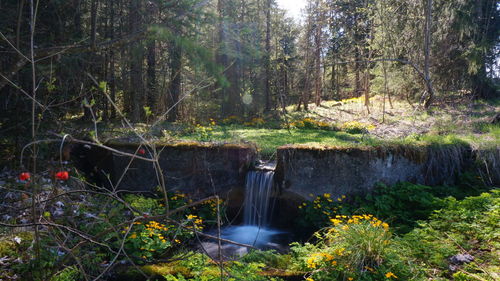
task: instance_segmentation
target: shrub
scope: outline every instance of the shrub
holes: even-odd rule
[[[266,123],[266,121],[262,118],[258,117],[254,117],[249,121],[244,123],[245,126],[254,127],[259,127],[259,128],[263,127]]]
[[[331,130],[336,130],[336,127],[329,123],[322,121],[318,121],[311,118],[305,118],[303,119],[294,121],[289,124],[291,128],[302,129],[312,129]],[[287,124],[283,124],[282,127],[287,127]]]
[[[301,269],[307,271],[310,280],[385,280],[398,278],[402,280],[420,280],[421,274],[415,267],[411,261],[400,254],[407,252],[403,248],[404,244],[399,243],[393,239],[388,224],[371,215],[359,215],[349,216],[339,215],[330,220],[331,226],[316,233],[318,243],[301,245],[297,243],[293,244],[291,249],[292,255],[297,261]]]

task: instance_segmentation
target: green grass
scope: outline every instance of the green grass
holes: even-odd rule
[[[214,126],[207,139],[211,141],[240,142],[245,141],[255,143],[263,156],[272,156],[275,152],[277,147],[288,144],[302,144],[324,146],[353,146],[372,145],[380,142],[365,135],[357,134],[352,134],[336,131],[330,131],[314,129],[294,129],[289,131],[286,129],[271,129],[246,127],[235,125],[230,126]],[[187,134],[180,137],[183,140],[200,140],[200,135],[196,133]]]
[[[402,138],[396,138],[388,140],[373,137],[368,134],[352,134],[345,132],[314,129],[278,129],[247,127],[242,125],[227,125],[221,126],[204,127],[203,134],[198,130],[178,135],[175,137],[184,141],[202,141],[233,142],[237,143],[244,142],[251,142],[256,144],[263,157],[272,157],[278,147],[289,144],[296,145],[339,147],[360,147],[390,145],[430,145],[434,146],[447,145],[465,145],[469,144],[476,148],[482,148],[497,147],[500,142],[500,126],[496,125],[486,125],[482,126],[478,129],[480,134],[475,134],[467,133],[462,135],[453,133],[443,134],[438,134],[412,135]]]

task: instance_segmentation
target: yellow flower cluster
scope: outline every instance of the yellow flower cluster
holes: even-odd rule
[[[242,122],[241,118],[235,115],[232,115],[228,117],[223,119],[222,122],[222,123],[227,124],[241,123]]]
[[[323,262],[330,262],[334,267],[338,263],[334,260],[334,256],[328,253],[318,252],[317,253],[313,253],[308,257],[306,261],[307,267],[313,269],[317,268],[318,265]]]
[[[360,132],[368,131],[374,129],[375,127],[373,124],[365,123],[357,121],[346,121],[348,122],[344,122],[340,127],[341,130],[344,131],[353,133]]]
[[[161,231],[168,231],[168,227],[167,227],[163,224],[161,224],[155,221],[150,221],[144,226],[146,227],[145,229],[148,233],[146,234],[150,237],[158,236],[156,237],[161,240],[162,243],[166,243],[167,242],[165,238],[161,233]]]
[[[370,214],[366,214],[362,215],[354,215],[349,217],[347,216],[342,215],[338,215],[334,218],[330,218],[330,222],[335,226],[342,224],[347,224],[343,226],[342,230],[348,229],[348,224],[359,224],[364,221],[368,221],[373,227],[381,227],[386,231],[390,230],[389,229],[389,225]]]
[[[246,126],[261,126],[265,124],[267,122],[262,118],[259,117],[255,117],[250,120],[252,121],[246,122],[243,124]]]
[[[329,216],[329,217],[337,212],[338,208],[338,206],[331,204],[335,201],[342,202],[346,197],[345,195],[341,195],[343,196],[337,198],[336,200],[332,199],[332,195],[329,193],[325,193],[321,196],[316,196],[316,197],[312,203],[312,206],[314,209],[321,210],[324,215]],[[298,206],[299,210],[305,207],[307,207],[308,203],[302,203],[304,204]],[[313,194],[309,194],[310,198],[315,196]]]
[[[206,126],[206,127],[200,124],[196,124],[196,129],[202,131],[213,131],[213,128],[209,126]]]
[[[214,215],[217,213],[217,203],[218,201],[221,206],[224,201],[221,199],[214,198],[209,200],[208,200],[203,203],[206,205],[208,205]]]
[[[140,235],[144,237],[146,236],[152,238],[156,236],[162,243],[167,243],[166,238],[162,235],[161,231],[168,231],[169,229],[168,227],[163,224],[159,223],[155,221],[150,221],[144,225],[144,230]],[[137,233],[133,232],[129,237],[131,239],[136,239],[139,237]],[[143,223],[139,222],[135,222],[132,224],[136,225],[140,225]],[[125,230],[121,232],[126,234],[127,227],[125,227]],[[153,250],[150,251],[154,251],[154,248]]]
[[[191,215],[187,215],[187,219],[194,222],[196,231],[197,230],[202,230],[203,228],[203,220],[197,216],[195,215],[189,214]]]
[[[181,193],[177,193],[170,198],[173,201],[180,199],[182,199],[186,197],[186,195]]]
[[[155,221],[150,221],[144,226],[146,226],[146,230],[153,231],[156,229],[156,230],[160,230],[167,231],[168,229],[169,228],[164,225],[165,224],[161,224]]]

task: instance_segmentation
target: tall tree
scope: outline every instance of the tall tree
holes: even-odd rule
[[[139,122],[142,118],[143,114],[144,96],[143,64],[144,62],[144,48],[142,42],[136,42],[131,45],[130,54],[130,76],[131,94],[131,98],[128,102],[132,103],[130,107],[131,111],[131,117],[134,122]],[[130,30],[134,33],[138,32],[142,26],[142,0],[130,0],[130,9],[129,14],[130,26]]]

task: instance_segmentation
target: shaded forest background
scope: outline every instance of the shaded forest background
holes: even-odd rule
[[[117,118],[117,110],[136,122],[144,122],[153,115],[172,121],[191,121],[230,116],[257,116],[295,104],[306,109],[311,101],[318,104],[323,100],[352,98],[364,95],[367,107],[371,96],[377,94],[419,102],[429,108],[435,97],[445,97],[451,93],[471,94],[481,99],[497,95],[500,22],[500,8],[495,0],[417,0],[309,0],[304,13],[304,20],[300,23],[286,15],[273,0],[149,0],[108,0],[34,1],[33,52],[36,64],[34,84],[28,56],[31,47],[30,0],[1,0],[0,5],[0,98],[2,134],[22,135],[24,127],[29,127],[32,106],[29,95],[36,92],[36,98],[39,103],[35,115],[38,122],[74,118],[109,120]]]

